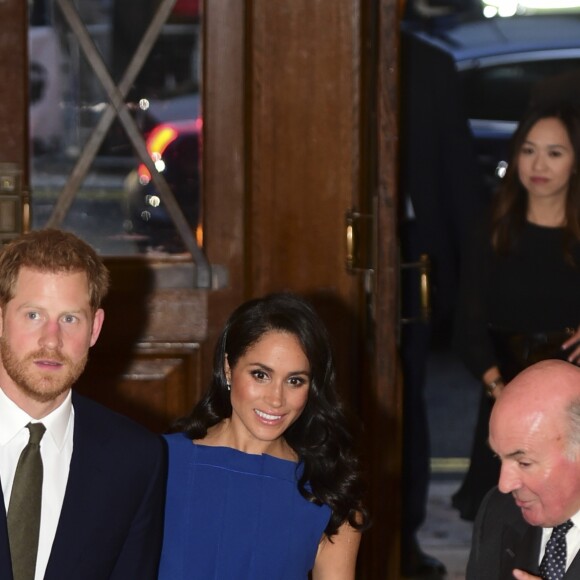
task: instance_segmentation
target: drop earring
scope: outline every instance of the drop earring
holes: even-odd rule
[[[231,391],[231,385],[230,383],[226,383],[227,390],[230,391]]]

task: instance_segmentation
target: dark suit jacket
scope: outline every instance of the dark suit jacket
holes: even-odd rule
[[[523,518],[511,495],[503,494],[495,487],[486,496],[481,505],[475,522],[471,550],[467,568],[466,580],[513,580],[512,569],[519,568],[539,577],[538,563],[541,544],[542,528],[529,525]],[[565,580],[580,579],[580,554],[579,552],[564,576]]]
[[[73,403],[75,415],[73,449],[68,480],[61,513],[44,580],[156,580],[162,539],[166,470],[166,450],[161,438],[149,432],[135,423],[73,392]],[[5,510],[0,508],[0,579],[12,580]],[[0,500],[4,503],[0,487]]]

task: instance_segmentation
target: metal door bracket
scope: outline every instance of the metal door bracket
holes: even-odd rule
[[[18,164],[12,163],[0,163],[0,243],[3,243],[18,236],[22,231],[26,231],[29,226],[29,205],[28,192],[23,191],[22,184],[22,171]]]
[[[345,217],[346,227],[346,267],[348,272],[352,274],[361,273],[374,273],[374,260],[372,254],[372,241],[374,238],[374,215],[370,213],[361,213],[354,209],[349,209],[346,213]]]
[[[401,270],[408,269],[417,269],[419,272],[420,296],[420,312],[419,316],[412,318],[401,318],[400,323],[405,324],[419,322],[425,323],[429,321],[431,316],[431,283],[430,279],[431,267],[431,262],[430,257],[426,254],[421,254],[419,260],[415,262],[405,263],[400,265]]]

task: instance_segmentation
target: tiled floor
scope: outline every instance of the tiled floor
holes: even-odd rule
[[[432,468],[433,474],[430,482],[427,518],[418,535],[422,550],[440,560],[446,565],[448,573],[444,580],[464,580],[471,539],[472,523],[460,519],[458,513],[451,505],[451,496],[459,488],[464,472],[467,467],[481,386],[467,371],[457,357],[448,348],[431,353],[428,365],[425,393],[430,431],[432,458]],[[439,580],[439,578],[423,578],[420,580]]]
[[[459,518],[458,512],[451,507],[451,495],[459,487],[459,480],[452,479],[438,480],[436,476],[430,484],[429,499],[426,520],[418,535],[420,544],[424,552],[435,557],[444,563],[447,568],[446,580],[464,580],[471,539],[472,523],[464,521]]]
[[[418,534],[421,550],[445,563],[447,570],[446,580],[464,580],[471,539],[472,523],[461,520],[458,513],[451,505],[451,496],[459,487],[468,464],[481,386],[467,371],[454,353],[448,348],[432,351],[428,363],[425,395],[430,433],[433,474],[430,483],[426,520]],[[440,576],[432,577],[420,576],[416,580],[440,580]]]

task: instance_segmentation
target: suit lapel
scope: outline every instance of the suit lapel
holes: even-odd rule
[[[506,528],[502,542],[502,551],[500,569],[500,580],[513,580],[513,569],[518,568],[526,571],[534,575],[538,575],[538,560],[541,543],[541,528],[533,526],[526,525],[524,532],[511,526]]]
[[[580,552],[578,552],[575,557],[567,571],[564,577],[564,580],[572,580],[580,578]]]
[[[6,514],[2,487],[0,484],[0,500],[1,504],[0,513],[0,578],[8,580],[12,580],[11,558],[10,553],[8,535]]]
[[[93,428],[87,415],[84,406],[73,394],[73,401],[75,413],[74,426],[73,451],[65,495],[57,529],[46,573],[46,578],[59,578],[59,574],[66,570],[75,570],[75,559],[82,558],[83,550],[87,548],[82,544],[85,534],[79,532],[79,527],[86,523],[86,512],[91,509],[90,505],[99,495],[93,491],[99,486],[98,471],[94,467],[100,463],[98,459],[102,453],[100,446],[96,443]]]
[[[541,540],[542,528],[534,526],[528,526],[523,536],[511,527],[505,532],[502,550],[501,572],[500,576],[501,580],[513,580],[512,570],[516,568],[524,570],[534,575],[539,575],[539,556],[541,544]],[[564,577],[564,580],[574,580],[580,577],[580,553],[579,551],[571,564]]]

